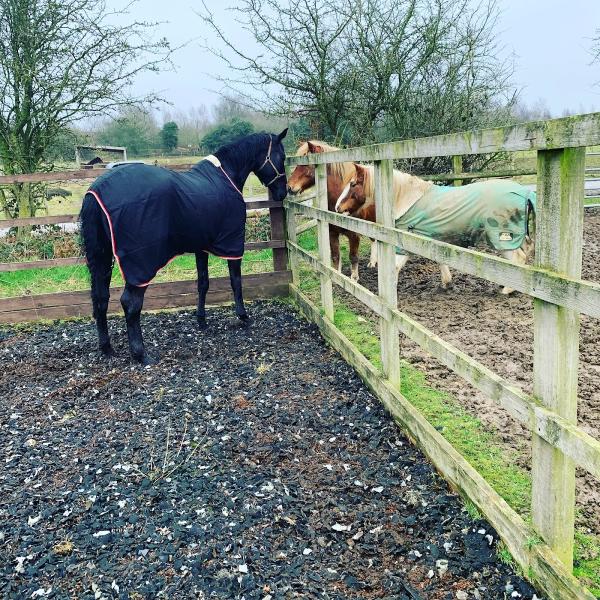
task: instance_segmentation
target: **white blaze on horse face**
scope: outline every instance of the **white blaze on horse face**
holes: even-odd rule
[[[335,207],[335,211],[338,212],[339,207],[348,194],[350,189],[350,183],[348,183],[344,188],[336,203]]]

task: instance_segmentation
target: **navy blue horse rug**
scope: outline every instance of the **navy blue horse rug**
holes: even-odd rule
[[[140,164],[119,165],[96,179],[87,192],[95,198],[107,218],[104,225],[111,240],[113,252],[124,280],[131,285],[147,286],[159,270],[177,255],[205,251],[226,259],[240,259],[244,253],[246,209],[242,194],[221,168],[209,160],[203,160],[186,172],[175,172],[163,168]]]

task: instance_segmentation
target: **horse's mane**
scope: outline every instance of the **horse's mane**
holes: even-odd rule
[[[355,171],[353,162],[341,162],[339,163],[329,163],[328,166],[334,175],[338,176],[346,184],[353,176]],[[325,152],[340,150],[340,148],[331,145],[319,140],[310,140],[310,143],[316,146],[322,147]],[[297,150],[297,156],[305,156],[309,154],[308,141],[300,144]]]
[[[424,180],[416,176],[394,169],[393,174],[393,185],[394,207],[395,218],[399,218],[412,206],[432,187],[433,183]],[[366,198],[365,207],[374,203],[374,166],[366,166],[365,170],[364,189]]]
[[[267,145],[270,138],[270,134],[265,132],[261,132],[248,135],[222,146],[213,154],[222,160],[232,156],[235,157],[240,153],[241,148],[251,151],[259,149]]]

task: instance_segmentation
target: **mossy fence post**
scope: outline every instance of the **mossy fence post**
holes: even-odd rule
[[[585,147],[538,151],[536,250],[535,266],[576,278],[581,278],[584,200]],[[573,423],[577,423],[577,398],[580,312],[535,298],[534,303],[534,396],[546,407]],[[532,518],[536,529],[568,569],[573,569],[573,555],[575,490],[575,463],[562,452],[533,432],[532,465]]]
[[[395,227],[393,187],[393,164],[391,160],[374,162],[376,218],[378,223],[391,228]],[[399,389],[400,384],[399,331],[395,321],[380,316],[380,332],[381,354],[384,373],[393,385]],[[394,245],[376,240],[378,255],[378,290],[380,298],[392,309],[397,308],[397,286],[395,262],[396,258]]]
[[[453,173],[457,175],[462,174],[463,170],[463,155],[453,155],[452,158],[452,163]],[[457,187],[462,186],[463,180],[459,179],[453,180],[453,186]]]
[[[328,197],[326,168],[326,164],[318,164],[315,169],[317,207],[328,211]],[[331,265],[331,256],[329,236],[329,224],[323,220],[319,220],[317,232],[318,238],[319,257],[322,264]],[[333,295],[332,280],[324,273],[320,274],[321,290],[321,304],[326,317],[333,321],[334,317]]]

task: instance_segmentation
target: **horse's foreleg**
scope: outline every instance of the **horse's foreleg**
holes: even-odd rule
[[[527,256],[524,250],[520,249],[505,251],[501,252],[503,257],[519,265],[525,265],[527,260]],[[502,289],[501,294],[508,295],[515,291],[514,289],[507,286]]]
[[[228,265],[230,277],[230,281],[234,296],[235,304],[235,312],[238,317],[243,323],[247,323],[249,321],[249,317],[246,311],[244,304],[242,290],[241,259],[237,259],[235,260],[228,260]]]
[[[448,266],[440,263],[441,285],[442,289],[445,290],[450,286],[452,279],[452,275],[450,270]]]
[[[203,328],[207,326],[206,320],[205,305],[206,297],[209,287],[208,258],[208,253],[204,252],[198,252],[196,255],[196,261],[198,280],[198,295],[197,316],[197,320],[199,327]]]
[[[359,254],[360,236],[354,232],[350,232],[348,236],[349,242],[349,253],[351,265],[351,278],[355,281],[359,281],[359,274],[358,270],[359,264]]]
[[[154,364],[156,361],[148,356],[145,350],[140,322],[140,318],[146,287],[139,287],[126,284],[125,289],[121,297],[121,304],[125,314],[129,344],[131,355],[134,360],[144,365]]]
[[[112,272],[112,257],[109,253],[98,257],[90,266],[91,278],[91,292],[93,308],[93,316],[96,322],[100,351],[106,356],[113,356],[114,352],[110,340],[107,319],[107,312],[110,295],[109,291]]]
[[[377,266],[378,259],[377,248],[377,243],[375,240],[371,239],[371,242],[370,259],[367,267],[374,268]]]
[[[333,268],[341,272],[342,268],[342,264],[339,246],[339,230],[331,226],[330,225],[329,230],[330,245],[331,261]]]

